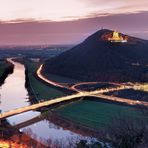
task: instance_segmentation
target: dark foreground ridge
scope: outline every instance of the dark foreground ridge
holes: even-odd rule
[[[70,50],[63,53],[58,56],[53,58],[46,61],[44,67],[44,72],[60,75],[81,80],[88,81],[124,81],[122,82],[129,81],[148,81],[148,69],[147,65],[148,63],[148,41],[129,36],[123,34],[119,34],[128,38],[128,42],[124,43],[120,42],[111,42],[106,40],[107,36],[111,35],[113,31],[105,29],[98,31],[90,36],[85,40],[81,43]]]

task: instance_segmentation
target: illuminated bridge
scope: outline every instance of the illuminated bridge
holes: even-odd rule
[[[126,103],[132,105],[134,105],[139,104],[148,106],[148,102],[132,100],[123,98],[109,96],[101,94],[102,93],[103,93],[116,90],[121,90],[126,88],[124,87],[117,87],[119,88],[114,88],[102,90],[98,90],[89,92],[80,92],[76,94],[71,95],[58,98],[42,102],[35,104],[29,106],[23,107],[9,111],[5,112],[0,114],[0,119],[2,119],[15,115],[29,111],[34,110],[36,110],[43,107],[50,106],[55,104],[60,103],[67,101],[74,100],[78,98],[80,98],[88,96],[92,96],[108,100],[119,102]]]
[[[62,88],[68,88],[66,89],[77,91],[77,93],[72,95],[60,97],[61,98],[57,98],[50,100],[46,101],[35,104],[29,106],[23,107],[16,109],[5,112],[0,114],[0,119],[4,119],[8,117],[22,113],[33,110],[37,110],[41,108],[54,105],[60,103],[72,100],[76,100],[76,99],[85,97],[90,96],[91,96],[108,100],[113,101],[124,103],[126,103],[130,105],[134,105],[138,104],[148,106],[148,102],[133,100],[123,98],[115,97],[111,96],[103,95],[103,93],[114,91],[122,90],[125,89],[129,89],[133,88],[132,86],[128,86],[118,85],[118,87],[114,88],[110,88],[102,89],[94,91],[89,91],[87,92],[78,90],[74,87],[70,88],[64,86],[58,83],[52,81],[44,77],[41,73],[41,72],[43,65],[41,65],[37,71],[37,76],[45,82],[52,85]]]

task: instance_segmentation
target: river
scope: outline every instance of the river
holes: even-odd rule
[[[5,82],[0,88],[0,96],[1,101],[0,108],[2,112],[8,111],[14,109],[30,105],[28,93],[25,87],[25,66],[17,62],[15,62],[10,59],[8,59],[8,61],[14,64],[14,72],[6,78]],[[61,127],[57,126],[54,124],[50,122],[45,119],[43,119],[40,121],[27,126],[20,129],[20,131],[26,131],[30,128],[34,136],[35,134],[38,140],[39,139],[43,139],[46,141],[47,139],[51,139],[52,141],[59,140],[59,142],[62,138],[62,142],[66,141],[68,137],[68,139],[79,139],[83,137],[82,136],[72,132],[68,130],[66,130]],[[7,118],[7,119],[11,125],[16,125],[23,122],[27,121],[40,115],[40,112],[34,111],[30,111],[25,113],[24,113]],[[88,137],[84,137],[82,138],[87,138]]]

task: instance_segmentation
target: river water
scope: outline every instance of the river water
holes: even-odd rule
[[[15,62],[10,59],[8,59],[10,62],[14,64],[14,72],[6,78],[5,82],[0,88],[0,96],[1,101],[0,108],[2,112],[8,111],[14,109],[30,105],[30,103],[28,97],[28,93],[25,87],[25,66],[17,62]],[[25,131],[29,129],[31,129],[31,130],[34,135],[37,135],[33,137],[37,137],[37,139],[46,139],[44,140],[51,139],[52,141],[57,140],[61,140],[61,138],[63,142],[67,140],[67,138],[70,139],[79,139],[83,137],[79,135],[68,130],[62,129],[64,128],[59,127],[52,123],[44,119],[40,121],[27,126],[20,129],[21,131]],[[16,115],[12,117],[7,118],[7,119],[11,125],[16,125],[18,124],[29,120],[40,115],[40,112],[34,111],[28,111],[30,112],[23,113],[19,115]]]

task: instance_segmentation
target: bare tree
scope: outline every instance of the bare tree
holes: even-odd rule
[[[119,117],[119,118],[112,121],[112,125],[106,130],[106,134],[104,138],[104,140],[108,141],[113,147],[118,148],[145,148],[140,146],[148,145],[148,129],[147,124],[143,119],[137,118],[138,119],[133,118],[129,119],[130,118],[123,118]]]

